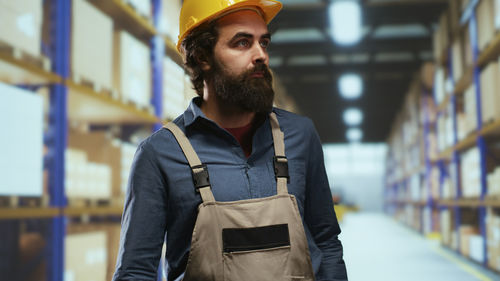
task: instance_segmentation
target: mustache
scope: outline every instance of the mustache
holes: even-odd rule
[[[262,73],[265,79],[266,80],[270,82],[272,81],[272,74],[270,69],[267,65],[263,64],[258,64],[253,67],[253,68],[248,70],[244,72],[241,76],[242,79],[247,79],[247,77],[249,77],[253,74],[257,72]]]

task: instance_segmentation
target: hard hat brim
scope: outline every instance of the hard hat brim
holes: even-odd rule
[[[256,7],[263,12],[261,14],[268,25],[274,17],[278,14],[282,7],[282,3],[274,0],[249,0],[247,1],[238,2],[223,9],[209,16],[202,19],[196,19],[192,18],[193,23],[180,35],[176,46],[178,51],[181,52],[181,46],[182,42],[187,35],[194,29],[204,23],[212,21],[218,19],[222,15],[226,15],[233,10],[237,11],[244,7]]]

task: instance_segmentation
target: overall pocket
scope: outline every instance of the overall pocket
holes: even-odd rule
[[[222,230],[223,246],[224,280],[229,281],[244,281],[249,280],[270,281],[291,280],[286,275],[287,262],[290,251],[290,238],[287,224],[281,224],[251,228],[227,228]]]

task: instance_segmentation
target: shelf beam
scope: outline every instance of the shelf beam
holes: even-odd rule
[[[17,208],[0,208],[0,219],[4,220],[9,219],[16,219],[49,218],[53,218],[61,214],[60,213],[59,209],[54,207],[32,207],[28,208],[22,207]]]

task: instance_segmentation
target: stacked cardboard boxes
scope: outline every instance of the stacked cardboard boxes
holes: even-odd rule
[[[480,74],[481,92],[482,122],[487,123],[491,121],[500,119],[500,96],[498,92],[500,79],[498,79],[499,75],[499,67],[497,62],[492,62],[485,67]]]
[[[484,50],[493,38],[495,34],[495,13],[494,0],[480,0],[476,8],[477,27],[478,33],[477,35],[478,39],[478,46],[479,50]]]
[[[111,174],[110,195],[111,198],[123,198],[127,184],[128,176],[130,172],[131,163],[136,149],[135,145],[123,142],[112,138],[108,133],[102,132],[85,132],[71,131],[68,140],[68,145],[70,148],[77,149],[84,151],[87,156],[89,161],[106,165],[110,167]]]
[[[21,50],[35,57],[39,57],[41,53],[42,13],[43,15],[42,0],[20,0],[16,1],[2,0],[0,2],[0,26],[5,27],[0,29],[0,43],[4,42],[13,47]]]
[[[111,199],[111,169],[109,165],[102,164],[88,161],[86,152],[81,150],[73,149],[70,148],[66,150],[65,158],[65,167],[66,171],[65,180],[65,187],[67,198],[103,199]]]
[[[76,0],[72,2],[72,20],[71,63],[71,70],[73,79],[83,79],[107,89],[112,89],[113,34],[113,20],[96,8],[86,0]]]
[[[140,107],[149,107],[151,103],[151,72],[150,51],[149,47],[137,39],[127,32],[122,30],[114,32],[114,84],[120,95],[121,100],[125,102],[131,102]]]
[[[35,93],[5,84],[0,83],[0,126],[2,129],[2,136],[0,139],[0,146],[2,150],[0,158],[0,177],[3,181],[0,185],[0,195],[8,196],[12,195],[25,196],[42,196],[42,184],[43,160],[43,99]]]
[[[487,176],[487,186],[488,188],[487,193],[489,196],[493,196],[495,197],[500,196],[500,166],[499,166],[495,168],[493,172],[489,173]]]
[[[465,91],[464,97],[464,106],[465,122],[464,135],[466,136],[477,129],[477,107],[476,96],[477,90],[474,83]]]
[[[93,232],[73,234],[66,235],[64,248],[66,249],[65,258],[65,263],[64,280],[83,281],[102,280],[106,280],[107,262],[107,239],[105,231],[93,231]]]
[[[461,163],[460,167],[461,171],[461,177],[462,196],[465,198],[477,198],[481,195],[481,191],[480,172],[481,174],[480,165],[480,153],[478,147],[473,147],[466,151],[461,155]]]
[[[434,58],[439,61],[443,60],[443,56],[445,56],[447,47],[449,46],[449,17],[447,12],[444,12],[439,19],[439,24],[433,35],[433,40]]]
[[[67,280],[83,281],[100,280],[111,280],[114,272],[118,253],[120,237],[120,224],[114,223],[99,223],[83,224],[69,223],[67,230],[65,254],[66,258],[66,265],[65,276],[72,277],[73,275],[77,279],[64,279]],[[92,266],[92,270],[87,269]]]
[[[451,246],[452,240],[452,231],[453,227],[452,220],[451,211],[447,209],[440,211],[440,220],[441,238],[441,242],[442,244],[447,246]]]
[[[164,70],[163,77],[163,118],[172,120],[184,112],[185,108],[185,97],[184,93],[185,89],[184,76],[184,72],[183,68],[176,63],[170,58],[166,57],[164,60],[163,69]]]
[[[179,32],[179,21],[178,21],[181,8],[181,0],[170,0],[168,1],[162,1],[162,8],[160,21],[158,31],[169,39],[176,44],[178,40]]]
[[[472,237],[476,237],[479,233],[478,229],[474,226],[464,224],[459,226],[458,230],[460,239],[460,253],[466,257],[470,257],[470,238]]]
[[[461,79],[464,74],[465,64],[465,55],[463,46],[462,41],[463,40],[461,36],[456,36],[458,37],[454,39],[452,43],[452,75],[453,79],[456,83]]]
[[[500,271],[500,215],[491,209],[489,209],[486,216],[487,241],[488,266],[495,270]]]
[[[483,237],[479,234],[474,234],[476,235],[470,235],[468,239],[469,239],[469,254],[470,258],[478,262],[479,263],[483,263],[485,255],[484,254],[484,241]]]

